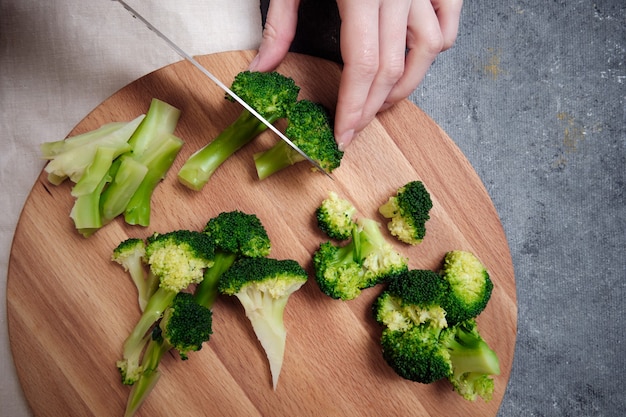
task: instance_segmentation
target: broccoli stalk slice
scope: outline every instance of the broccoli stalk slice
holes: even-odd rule
[[[129,122],[120,128],[102,136],[98,136],[93,140],[84,143],[79,146],[69,146],[67,150],[57,155],[51,160],[47,164],[44,169],[48,174],[48,178],[50,182],[57,185],[64,181],[67,177],[74,183],[78,182],[83,175],[85,170],[94,160],[97,150],[103,147],[116,149],[114,158],[122,154],[128,150],[129,143],[129,139],[145,117],[142,115]]]
[[[151,281],[148,280],[145,265],[145,245],[143,240],[138,238],[129,238],[118,245],[114,250],[111,259],[121,265],[129,274],[136,287],[138,295],[138,303],[141,311],[144,311],[147,303],[152,294],[156,289],[152,287],[154,281],[159,282],[154,279]]]
[[[208,308],[212,307],[219,294],[218,285],[220,276],[231,267],[238,257],[238,254],[217,250],[215,251],[214,264],[211,268],[207,268],[204,273],[204,279],[196,287],[194,294],[197,303]]]
[[[257,153],[253,156],[257,172],[258,178],[262,180],[272,175],[277,172],[297,163],[306,160],[303,156],[295,150],[284,141],[280,141],[266,151]]]
[[[130,199],[124,211],[124,218],[127,223],[133,225],[149,226],[151,214],[151,199],[154,191],[170,169],[184,142],[172,134],[167,134],[161,138],[158,144],[137,159],[147,167],[147,172],[140,184]]]
[[[108,173],[116,150],[109,148],[99,148],[96,153],[93,163],[86,169],[85,174],[72,190],[74,195],[78,195],[70,212],[70,217],[74,222],[75,227],[85,238],[91,235],[103,225],[100,210],[100,199],[102,191],[111,180],[111,178]],[[79,191],[74,191],[77,187]]]
[[[116,165],[114,174],[111,182],[103,192],[100,201],[100,208],[103,224],[107,224],[125,211],[131,199],[142,183],[149,170],[147,166],[137,161],[130,157],[124,156]]]
[[[267,126],[261,122],[251,113],[244,109],[233,123],[227,127],[213,140],[193,154],[184,164],[178,174],[179,181],[190,189],[197,191],[201,190],[216,170],[231,156],[261,133],[267,129]],[[272,123],[278,119],[279,114],[274,114],[269,116],[265,119]]]
[[[61,140],[41,143],[40,146],[40,153],[42,158],[45,159],[50,160],[57,156],[74,148],[97,141],[126,125],[128,122],[111,122],[103,125],[96,129]]]
[[[156,140],[166,135],[173,134],[177,125],[181,112],[179,109],[161,100],[154,98],[151,102],[145,117],[137,127],[128,141],[132,148],[132,156],[136,159],[142,158],[146,153],[150,154]]]
[[[269,363],[272,380],[273,389],[276,389],[283,362],[286,342],[286,329],[284,323],[284,311],[290,294],[286,294],[279,297],[273,297],[268,293],[261,291],[254,285],[250,284],[242,288],[242,290],[235,295],[241,303],[257,337],[266,354]]]

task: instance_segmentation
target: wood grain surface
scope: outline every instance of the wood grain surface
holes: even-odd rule
[[[76,233],[68,216],[73,203],[69,184],[50,186],[43,172],[31,189],[16,231],[9,262],[7,300],[10,342],[20,381],[34,416],[122,416],[129,390],[121,384],[115,363],[121,354],[123,341],[139,316],[133,283],[121,267],[110,261],[111,250],[124,239],[185,228],[200,230],[209,218],[223,211],[238,209],[259,215],[273,242],[272,257],[296,259],[311,272],[311,280],[291,298],[284,315],[288,333],[284,364],[277,390],[273,392],[266,358],[236,298],[220,297],[214,308],[214,333],[208,344],[184,363],[175,355],[166,355],[161,366],[164,375],[138,415],[143,416],[481,416],[496,416],[510,375],[515,343],[517,315],[514,273],[508,246],[499,218],[481,181],[455,144],[424,112],[406,100],[381,115],[367,127],[348,150],[334,181],[301,163],[261,182],[256,178],[252,155],[278,140],[268,131],[225,163],[201,192],[190,191],[178,183],[175,174],[188,156],[237,117],[241,107],[224,99],[224,94],[189,63],[179,62],[142,77],[106,100],[82,120],[70,134],[81,133],[112,121],[129,120],[145,112],[154,96],[183,110],[176,132],[186,143],[171,171],[153,196],[152,224],[147,228],[128,226],[118,219],[87,240]],[[325,238],[316,228],[313,212],[330,190],[353,201],[361,215],[383,221],[376,210],[399,186],[416,179],[422,180],[431,193],[434,204],[423,243],[415,248],[393,243],[409,257],[411,268],[439,268],[445,252],[455,249],[471,250],[487,265],[495,285],[491,302],[478,320],[483,336],[499,355],[502,373],[496,377],[493,401],[467,402],[454,392],[446,380],[426,386],[401,379],[383,361],[378,343],[381,329],[371,317],[370,305],[380,288],[367,289],[357,300],[343,302],[323,296],[312,279],[311,255]],[[291,53],[278,69],[302,86],[300,97],[322,102],[333,109],[341,70],[335,63]],[[227,83],[253,59],[252,50],[201,56],[198,60]]]

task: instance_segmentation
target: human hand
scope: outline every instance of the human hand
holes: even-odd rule
[[[352,141],[355,135],[368,125],[378,113],[407,97],[420,83],[438,54],[452,46],[457,36],[462,0],[336,0],[342,23],[340,34],[340,47],[344,65],[341,77],[335,117],[335,136],[341,149],[345,149]],[[299,0],[270,0],[263,37],[258,54],[250,65],[250,70],[267,71],[275,69],[288,52],[296,31]]]

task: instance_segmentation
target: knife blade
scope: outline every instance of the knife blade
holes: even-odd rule
[[[319,163],[310,157],[271,123],[262,116],[253,108],[229,88],[207,69],[194,58],[186,52],[159,30],[132,7],[122,0],[113,0],[121,4],[133,17],[141,22],[150,30],[162,39],[172,49],[179,55],[193,65],[225,92],[229,95],[260,121],[276,134],[280,139],[284,141],[292,148],[308,161],[318,170],[330,178],[334,179],[331,174],[321,167]]]

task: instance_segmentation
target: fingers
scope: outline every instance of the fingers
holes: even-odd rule
[[[446,50],[452,47],[457,37],[461,11],[462,10],[463,0],[433,0],[432,5],[438,18],[440,28],[443,38],[443,46],[442,50]]]
[[[269,5],[261,43],[257,55],[251,62],[248,68],[251,71],[270,71],[275,69],[285,57],[295,36],[298,14],[299,0],[271,0]]]

